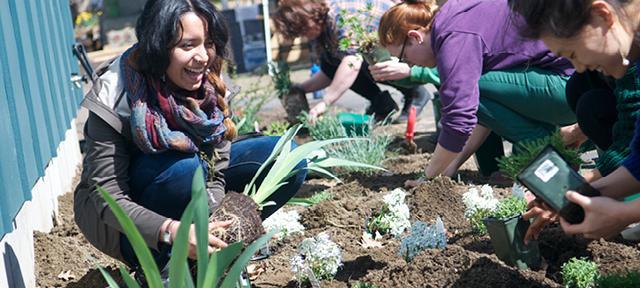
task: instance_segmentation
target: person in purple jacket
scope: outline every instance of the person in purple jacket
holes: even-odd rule
[[[570,60],[578,72],[597,71],[618,79],[623,78],[634,62],[637,67],[640,63],[640,0],[584,0],[580,1],[562,0],[509,0],[509,4],[517,16],[523,18],[527,28],[522,30],[525,37],[540,38],[556,55],[565,56]],[[565,198],[583,207],[585,214],[584,222],[571,225],[563,219],[559,219],[563,230],[569,234],[582,234],[588,238],[599,238],[613,236],[625,229],[629,224],[640,222],[640,200],[619,201],[640,191],[640,118],[636,118],[634,135],[630,145],[631,154],[625,159],[621,166],[606,176],[590,183],[603,197],[589,198],[572,191],[567,191]],[[536,218],[527,233],[526,239],[535,238],[546,224],[558,218],[555,212],[540,204],[535,204],[523,215],[525,219]]]
[[[408,0],[394,6],[383,15],[379,28],[380,43],[402,61],[411,65],[437,67],[441,80],[440,94],[442,114],[441,123],[442,127],[434,154],[426,168],[426,177],[431,178],[440,175],[451,176],[477,149],[492,131],[513,143],[516,151],[519,143],[544,137],[554,132],[558,127],[575,123],[575,116],[566,102],[565,85],[573,69],[568,60],[554,56],[541,41],[525,39],[519,35],[511,17],[507,0],[449,0],[439,8],[434,0]],[[408,181],[407,186],[416,184]]]

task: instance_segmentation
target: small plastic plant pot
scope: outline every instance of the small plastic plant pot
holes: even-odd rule
[[[600,192],[589,185],[582,176],[577,173],[557,151],[553,146],[547,145],[517,177],[518,181],[560,214],[564,219],[573,224],[581,223],[584,218],[584,211],[581,206],[569,201],[564,194],[569,190],[575,191],[589,197],[593,197],[600,196]]]
[[[363,57],[368,64],[370,65],[374,65],[377,63],[387,61],[391,59],[391,55],[389,51],[384,48],[380,47],[374,47],[373,50],[363,53]]]
[[[337,117],[349,136],[363,136],[368,134],[369,130],[369,124],[371,120],[371,116],[364,114],[349,113],[345,112],[340,112],[342,113],[338,113]]]
[[[540,266],[540,254],[537,240],[530,240],[526,246],[524,243],[524,237],[529,226],[530,222],[523,219],[521,215],[517,215],[503,220],[491,217],[483,219],[485,225],[490,236],[492,245],[498,258],[510,266],[515,266],[519,269],[525,269],[529,268],[536,269]]]

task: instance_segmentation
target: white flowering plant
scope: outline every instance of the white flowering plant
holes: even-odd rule
[[[493,190],[489,185],[483,185],[480,189],[473,187],[463,194],[463,198],[462,199],[465,206],[465,217],[471,224],[473,232],[480,235],[486,234],[487,232],[486,228],[482,220],[490,215],[496,208],[499,201],[494,197]]]
[[[398,254],[403,257],[408,263],[417,255],[426,249],[437,248],[441,249],[446,247],[447,240],[446,231],[443,222],[439,216],[435,223],[431,225],[421,221],[416,221],[411,227],[411,234],[402,239]]]
[[[484,218],[491,217],[501,219],[505,219],[522,212],[526,211],[526,201],[524,197],[525,190],[522,186],[515,184],[512,188],[512,196],[504,199],[499,200],[494,197],[493,190],[489,185],[483,185],[480,189],[473,187],[463,194],[463,202],[465,206],[465,217],[471,224],[473,232],[480,235],[485,235],[487,231],[483,221]]]
[[[329,236],[325,231],[314,237],[304,239],[300,244],[298,248],[298,254],[294,255],[290,260],[292,272],[295,274],[296,280],[303,282],[312,281],[314,282],[321,279],[332,279],[336,274],[338,270],[342,265],[342,259],[340,247],[335,243],[331,241]]]
[[[266,231],[269,231],[273,230],[278,231],[274,236],[280,241],[290,236],[300,234],[304,234],[305,227],[300,223],[300,216],[298,212],[294,210],[286,211],[286,212],[280,209],[263,221],[263,225]]]
[[[376,232],[382,235],[388,234],[389,233],[395,237],[401,236],[403,232],[411,226],[409,221],[410,213],[408,206],[405,203],[406,192],[399,188],[397,188],[382,197],[384,204],[380,211],[371,216],[371,217],[367,223],[367,232],[372,235],[376,235]]]

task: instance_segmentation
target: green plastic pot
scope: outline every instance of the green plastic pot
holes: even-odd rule
[[[491,243],[498,258],[510,266],[515,266],[519,269],[536,268],[540,267],[541,262],[538,244],[537,240],[530,240],[526,246],[524,243],[524,237],[529,226],[530,222],[523,219],[521,215],[517,215],[503,220],[491,217],[483,219],[483,221],[491,238]]]
[[[366,62],[370,65],[374,65],[377,63],[387,61],[391,59],[391,55],[389,51],[384,48],[380,47],[376,47],[372,50],[367,52],[362,54],[362,55]]]
[[[573,224],[581,223],[584,218],[584,211],[581,206],[569,201],[565,196],[566,191],[571,190],[576,191],[581,194],[590,197],[600,196],[600,192],[589,185],[582,176],[577,173],[557,151],[553,146],[547,145],[517,177],[518,181],[560,214],[564,219]]]
[[[363,136],[369,134],[369,125],[371,118],[371,116],[364,114],[349,113],[345,112],[340,112],[342,113],[338,113],[337,117],[340,122],[345,129],[348,136]]]

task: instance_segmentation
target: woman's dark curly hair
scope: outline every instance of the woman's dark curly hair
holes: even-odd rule
[[[310,19],[318,25],[325,27],[326,18],[329,8],[323,0],[283,0],[278,3],[278,8],[273,18],[276,30],[280,33],[287,39],[293,39],[301,36],[307,28],[307,22]]]
[[[525,25],[521,25],[521,34],[526,37],[535,38],[539,38],[544,34],[549,34],[561,38],[569,38],[575,35],[587,24],[590,19],[590,13],[592,4],[595,0],[509,0],[508,2],[512,11],[520,15],[524,19]],[[606,0],[608,3],[617,8],[631,1],[632,0]]]

